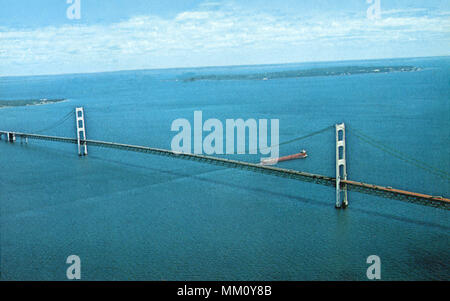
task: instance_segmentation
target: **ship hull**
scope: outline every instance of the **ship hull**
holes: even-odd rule
[[[305,153],[307,152],[303,152],[278,158],[267,158],[261,159],[261,164],[264,165],[273,165],[278,163],[279,162],[297,159],[302,159],[307,157],[308,155]]]

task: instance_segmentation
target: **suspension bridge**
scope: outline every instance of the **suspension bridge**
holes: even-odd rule
[[[171,150],[103,141],[86,139],[86,133],[83,108],[76,108],[76,116],[77,138],[62,137],[45,135],[34,133],[28,133],[9,131],[0,131],[0,141],[3,137],[7,142],[16,142],[18,138],[22,142],[27,143],[29,139],[67,143],[78,145],[78,153],[83,156],[87,155],[87,146],[103,147],[182,159],[249,171],[333,187],[336,189],[336,208],[346,208],[348,204],[347,191],[351,191],[414,203],[443,209],[450,210],[450,199],[440,196],[435,196],[377,185],[349,180],[347,178],[345,151],[345,124],[335,124],[336,136],[336,177],[333,177],[277,167],[198,154],[175,152]],[[402,155],[386,146],[372,141],[363,133],[356,131],[352,133],[362,140],[391,154],[405,161],[449,180],[450,176],[446,172],[426,164],[413,161],[409,162]],[[330,127],[278,144],[281,145],[290,143],[314,136],[334,127]],[[67,114],[62,121],[58,121],[54,126],[58,126],[71,117]]]

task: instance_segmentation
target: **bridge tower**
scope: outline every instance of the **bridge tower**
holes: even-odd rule
[[[84,115],[84,112],[83,107],[79,107],[75,109],[76,117],[77,137],[78,150],[79,156],[86,155],[88,154],[87,151],[86,134]]]
[[[344,195],[342,203],[342,208],[346,208],[348,206],[347,189],[346,185],[341,185],[341,180],[347,180],[346,161],[346,157],[345,128],[345,124],[344,123],[335,125],[336,133],[336,204],[336,208],[341,208],[341,193],[345,194]]]

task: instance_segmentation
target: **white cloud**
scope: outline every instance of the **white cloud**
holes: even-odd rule
[[[211,13],[202,11],[200,12],[184,12],[177,15],[175,19],[176,21],[191,20],[206,20],[210,18],[210,14]]]
[[[228,6],[218,8],[217,2],[201,6],[198,10],[182,12],[173,18],[165,19],[155,16],[137,16],[122,22],[105,25],[67,25],[59,27],[47,27],[31,29],[0,28],[0,70],[4,71],[11,66],[58,64],[69,70],[72,65],[97,66],[101,69],[124,68],[173,67],[167,62],[172,56],[176,62],[181,62],[196,54],[206,57],[216,55],[224,57],[224,53],[244,51],[257,54],[260,50],[279,52],[285,49],[304,51],[308,47],[319,47],[323,45],[336,45],[351,43],[361,46],[372,43],[387,44],[395,42],[432,39],[450,47],[450,21],[446,14],[426,15],[413,15],[423,10],[408,11],[406,16],[403,11],[383,11],[383,18],[373,21],[363,18],[336,16],[309,18],[305,19],[298,15],[284,15],[268,12],[260,12],[256,13]],[[163,57],[166,62],[160,61]]]
[[[425,13],[429,12],[429,10],[425,8],[410,8],[406,9],[396,9],[384,10],[383,8],[382,13],[384,15],[391,15],[410,14]]]

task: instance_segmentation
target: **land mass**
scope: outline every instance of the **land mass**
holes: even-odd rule
[[[35,99],[15,100],[1,100],[0,98],[0,108],[5,107],[15,107],[22,106],[39,105],[55,103],[64,101],[67,99]]]
[[[284,78],[295,78],[321,76],[343,76],[359,74],[380,73],[403,72],[410,72],[419,71],[420,68],[412,66],[373,66],[369,67],[365,66],[346,66],[344,67],[335,67],[321,68],[297,70],[293,70],[274,72],[265,72],[249,74],[213,74],[193,76],[182,78],[183,81],[188,82],[203,80],[264,80]]]

